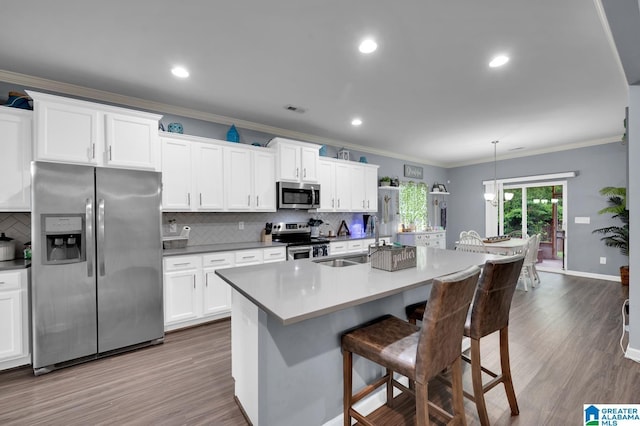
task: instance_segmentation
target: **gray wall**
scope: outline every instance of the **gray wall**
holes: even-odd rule
[[[597,211],[606,206],[606,199],[598,194],[599,189],[605,186],[626,186],[626,147],[619,142],[528,157],[497,161],[497,178],[508,178],[573,171],[578,172],[576,177],[567,179],[568,213],[567,228],[568,258],[567,270],[618,276],[620,266],[628,264],[628,258],[621,255],[618,250],[607,247],[599,240],[600,236],[592,234],[592,230],[613,223],[610,217],[598,215]],[[451,182],[448,188],[452,194],[449,198],[447,237],[447,247],[452,247],[457,235],[463,230],[474,229],[484,234],[485,224],[485,202],[482,195],[484,191],[482,180],[493,180],[493,162],[449,169],[448,178]],[[575,216],[590,217],[591,224],[574,224]],[[598,259],[602,256],[607,257],[607,265],[600,265]]]

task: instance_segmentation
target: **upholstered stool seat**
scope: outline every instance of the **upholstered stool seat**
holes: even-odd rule
[[[463,271],[435,280],[432,285],[428,306],[422,318],[423,326],[418,327],[391,315],[382,317],[343,334],[342,341],[344,386],[343,392],[344,404],[344,426],[351,426],[351,417],[366,425],[373,424],[354,408],[354,404],[386,383],[387,406],[393,406],[393,387],[397,388],[415,397],[416,416],[415,425],[424,426],[429,423],[429,408],[455,424],[466,424],[463,400],[460,346],[466,317],[480,272],[479,267],[473,266]],[[453,415],[429,402],[427,396],[427,383],[449,365],[452,369],[453,393]],[[365,387],[354,395],[352,387],[352,372],[353,354],[357,354],[386,368],[386,374]],[[394,378],[394,371],[410,379],[411,388],[405,386]]]

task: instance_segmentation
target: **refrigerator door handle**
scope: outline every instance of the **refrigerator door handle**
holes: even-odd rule
[[[100,199],[98,203],[97,230],[98,260],[98,264],[99,276],[105,276],[105,249],[104,245],[105,235],[105,228],[104,219],[105,207],[105,203],[104,199]]]
[[[87,270],[88,277],[92,277],[93,275],[94,268],[93,264],[94,260],[94,254],[95,252],[93,244],[94,239],[93,232],[93,201],[90,197],[86,199],[85,210],[86,241],[87,249],[86,247]]]

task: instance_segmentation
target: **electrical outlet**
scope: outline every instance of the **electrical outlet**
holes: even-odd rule
[[[244,222],[242,221],[240,221],[238,227],[239,225],[239,230],[244,230]]]
[[[602,265],[606,264],[606,259],[607,261],[606,257],[600,257],[600,264],[604,264]]]

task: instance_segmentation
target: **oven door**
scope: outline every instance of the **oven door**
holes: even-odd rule
[[[311,258],[313,254],[313,248],[310,246],[288,246],[287,249],[287,260],[305,259]]]

